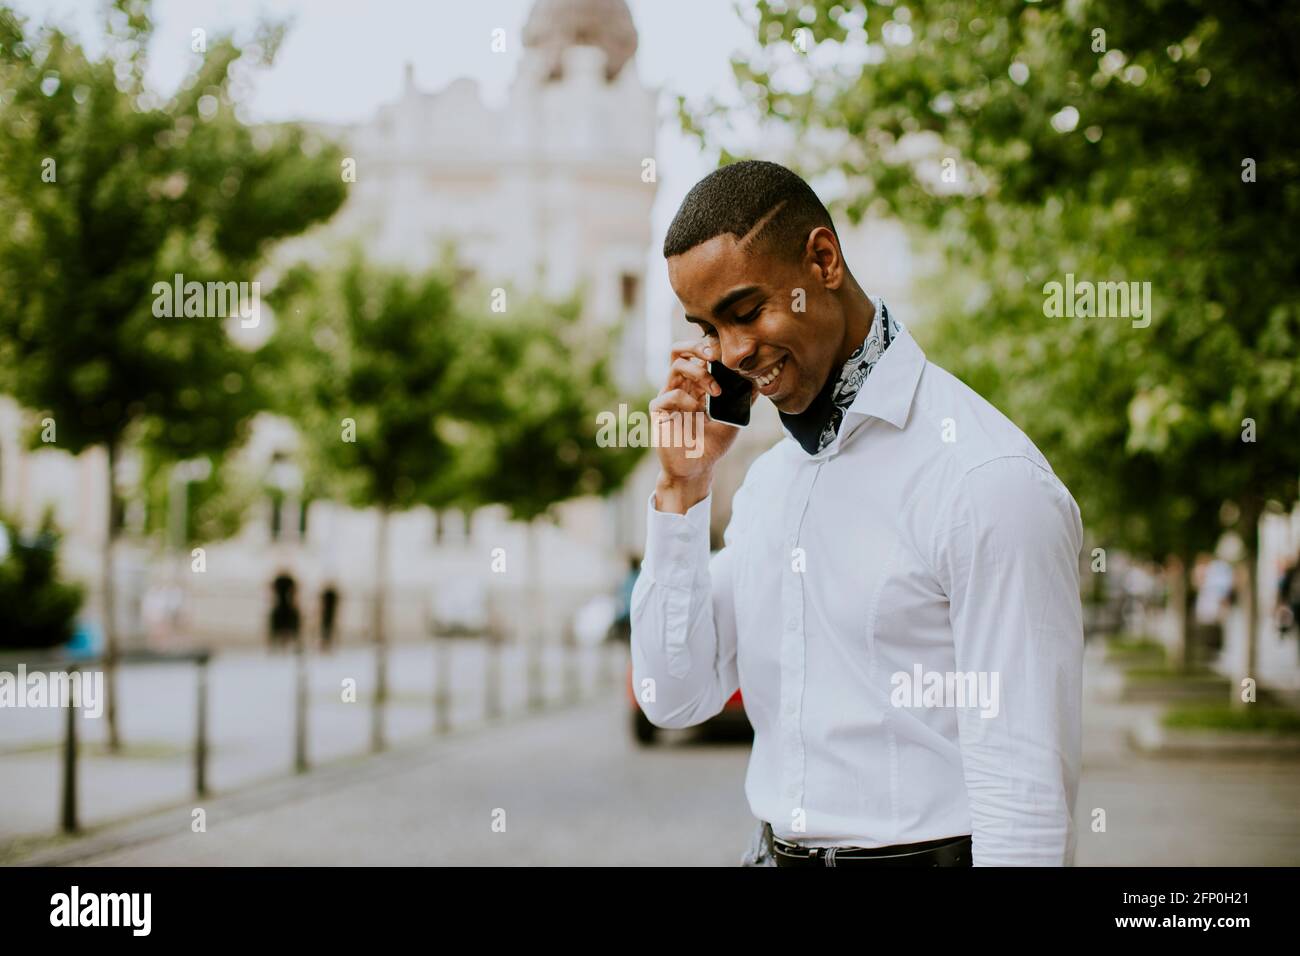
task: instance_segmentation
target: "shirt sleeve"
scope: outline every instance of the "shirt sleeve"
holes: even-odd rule
[[[678,729],[696,725],[718,714],[738,688],[737,637],[733,587],[733,566],[742,532],[745,489],[743,485],[734,498],[732,516],[724,535],[724,548],[710,557],[709,530],[712,492],[682,515],[657,511],[653,491],[647,504],[647,532],[645,557],[631,598],[631,646],[634,694],[645,716],[658,727]]]
[[[988,681],[990,705],[958,707],[959,741],[972,824],[973,863],[977,866],[1072,866],[1076,839],[1073,816],[1081,757],[1081,692],[1083,637],[1078,558],[1082,545],[1082,525],[1077,505],[1056,476],[1026,457],[995,459],[968,472],[941,513],[936,528],[936,569],[948,595],[957,669],[964,680]]]

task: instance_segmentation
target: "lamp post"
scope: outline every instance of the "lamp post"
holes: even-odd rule
[[[268,483],[280,493],[281,519],[281,534],[286,526],[286,520],[284,516],[288,509],[284,507],[290,501],[297,503],[303,484],[301,470],[288,456],[281,452],[276,452],[272,459],[268,472]]]
[[[294,768],[296,773],[305,773],[309,768],[307,739],[308,735],[308,708],[309,686],[305,652],[305,640],[301,634],[301,623],[294,644],[295,664],[294,721]],[[301,469],[283,452],[275,452],[268,473],[268,483],[279,492],[280,532],[284,533],[285,523],[286,503],[292,500],[296,502],[302,486]]]
[[[185,583],[187,579],[185,572],[187,533],[188,497],[188,486],[190,482],[207,480],[212,472],[212,461],[205,456],[176,462],[171,469],[169,477],[169,537],[176,556],[174,573],[175,579],[172,593],[176,600],[174,606],[170,609],[168,633],[169,639],[174,636],[180,612],[180,608],[184,606],[186,593]]]
[[[175,462],[170,473],[170,489],[169,498],[171,506],[169,520],[173,545],[177,550],[185,550],[186,518],[188,506],[188,483],[195,481],[203,481],[210,477],[212,469],[212,462],[207,456]]]

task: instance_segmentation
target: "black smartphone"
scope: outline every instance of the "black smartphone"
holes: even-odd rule
[[[707,412],[711,419],[741,427],[747,426],[750,421],[753,385],[751,381],[718,362],[710,362],[709,368],[710,373],[720,386],[721,394],[707,396]]]

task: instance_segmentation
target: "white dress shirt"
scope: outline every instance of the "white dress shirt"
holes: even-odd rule
[[[930,362],[906,329],[888,347],[850,407],[834,441],[811,456],[789,435],[754,461],[735,497],[722,551],[709,555],[710,495],[681,515],[659,512],[649,496],[646,555],[632,596],[632,674],[640,705],[651,723],[668,729],[696,725],[717,714],[738,687],[755,734],[744,787],[752,812],[781,838],[807,845],[880,847],[971,834],[974,865],[1071,865],[1075,846],[1073,815],[1080,761],[1082,630],[1078,560],[1083,538],[1078,506],[1035,446],[1014,424],[962,382]]]

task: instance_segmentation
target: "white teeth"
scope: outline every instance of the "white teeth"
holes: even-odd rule
[[[773,382],[779,376],[784,364],[784,359],[763,376],[756,379],[755,380],[759,387],[765,387]]]

